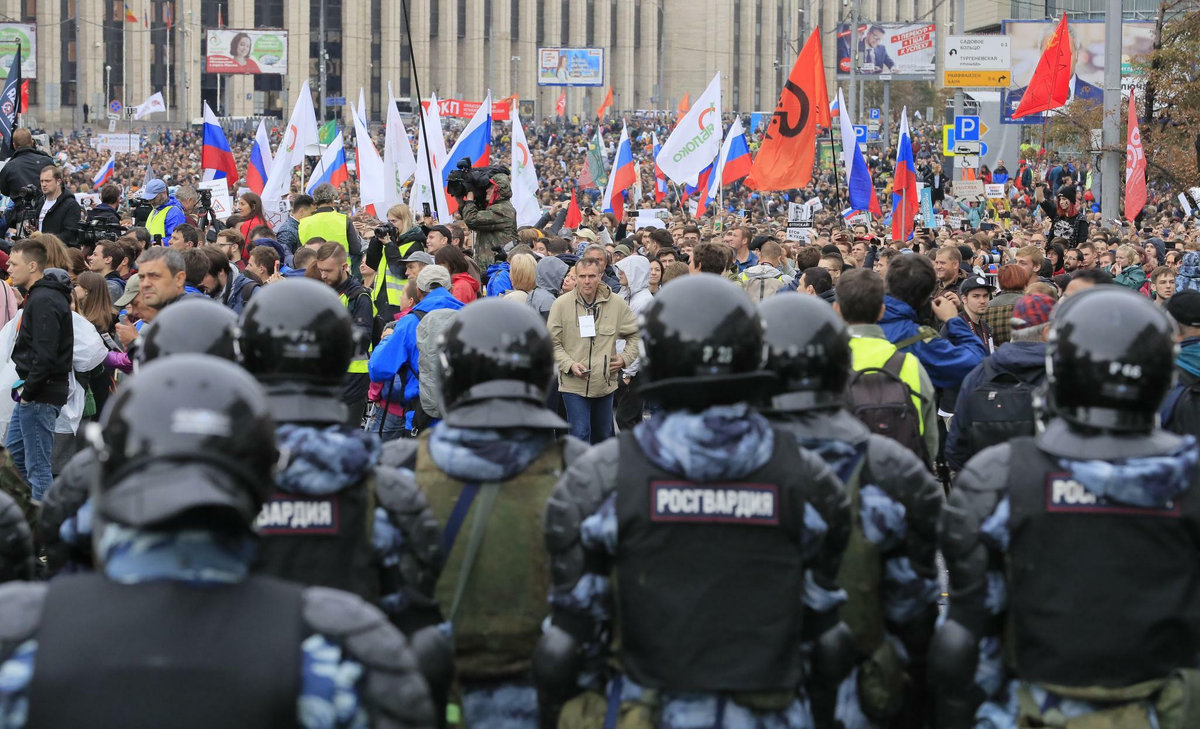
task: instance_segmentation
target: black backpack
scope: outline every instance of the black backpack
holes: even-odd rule
[[[1016,438],[1035,435],[1035,416],[1033,401],[1038,384],[1034,382],[1028,382],[1011,373],[996,371],[989,361],[985,361],[981,384],[968,395],[968,409],[969,425],[966,429],[969,456],[973,456],[984,449]]]
[[[915,453],[929,467],[930,457],[921,431],[920,414],[913,400],[914,392],[900,377],[906,354],[898,350],[880,368],[866,368],[852,373],[847,389],[848,409],[874,433],[891,438]]]

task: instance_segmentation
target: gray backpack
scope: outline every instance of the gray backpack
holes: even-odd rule
[[[438,345],[441,334],[449,327],[458,311],[454,309],[440,309],[427,313],[421,320],[416,331],[416,338],[419,355],[418,363],[421,407],[428,416],[435,419],[443,417],[439,407],[439,390],[436,375],[436,370],[439,353]]]

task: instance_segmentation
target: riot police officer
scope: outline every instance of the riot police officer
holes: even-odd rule
[[[543,507],[567,465],[587,449],[583,442],[555,435],[566,430],[568,424],[544,406],[555,369],[552,344],[544,322],[530,307],[492,298],[461,309],[444,333],[437,375],[445,419],[417,439],[401,439],[388,444],[385,458],[394,463],[412,462],[417,482],[428,498],[438,523],[443,526],[442,543],[447,559],[435,594],[453,633],[463,718],[472,726],[537,727],[537,696],[531,673],[532,655],[542,632],[551,569],[543,547]],[[454,703],[449,715],[459,713]]]
[[[27,706],[27,714],[8,713],[5,723],[14,727],[308,727],[325,726],[432,727],[432,701],[405,640],[380,612],[351,594],[248,574],[254,539],[251,527],[270,491],[277,456],[273,423],[265,397],[253,379],[230,362],[202,355],[181,355],[153,362],[112,398],[99,428],[90,429],[102,468],[95,495],[99,573],[63,576],[50,583],[9,583],[0,587],[0,671],[10,678],[0,686],[0,707]]]
[[[347,408],[342,399],[343,376],[356,348],[356,332],[345,308],[330,288],[308,279],[291,279],[264,287],[246,306],[241,319],[241,345],[244,366],[263,386],[278,426],[277,440],[290,455],[289,465],[275,475],[275,487],[256,523],[262,538],[256,570],[306,584],[345,589],[381,606],[405,633],[436,621],[431,594],[442,560],[437,528],[425,499],[408,474],[380,465],[381,443],[375,434],[345,425]]]
[[[865,726],[864,717],[879,726],[924,726],[928,703],[924,698],[926,652],[932,636],[940,591],[935,561],[937,520],[943,499],[940,485],[918,457],[895,440],[874,434],[845,408],[845,393],[852,366],[849,336],[843,321],[827,303],[809,296],[777,296],[764,300],[760,306],[769,350],[767,368],[781,378],[767,414],[776,425],[796,437],[800,445],[822,456],[846,487],[851,506],[851,537],[842,561],[839,582],[849,595],[840,613],[855,638],[859,664],[847,679],[842,694],[858,700],[840,702],[838,718],[844,726]]]
[[[85,446],[71,458],[44,495],[36,526],[40,544],[46,559],[44,570],[49,577],[61,571],[92,570],[91,505],[85,506],[93,483],[99,477],[99,466],[94,449]],[[135,340],[130,353],[135,371],[149,362],[175,354],[206,354],[234,362],[239,362],[237,316],[227,308],[205,298],[188,298],[163,309]]]
[[[0,490],[0,583],[15,580],[31,580],[34,576],[34,550],[29,522],[17,501],[4,492]]]
[[[941,518],[940,543],[950,574],[950,607],[930,649],[930,671],[936,694],[939,727],[970,727],[990,717],[993,725],[1050,726],[1192,727],[1198,725],[1196,657],[1200,647],[1200,498],[1196,498],[1198,451],[1195,439],[1159,429],[1155,414],[1171,383],[1174,327],[1163,311],[1135,293],[1112,286],[1098,287],[1067,299],[1053,315],[1047,345],[1048,421],[1037,435],[984,449],[966,464]]]
[[[819,456],[799,448],[793,435],[774,427],[748,405],[766,397],[777,378],[764,370],[763,328],[756,310],[737,284],[711,274],[683,278],[662,290],[643,317],[642,391],[664,409],[633,429],[592,448],[570,467],[555,489],[546,511],[546,540],[552,563],[552,624],[539,646],[534,665],[548,703],[543,719],[553,726],[554,701],[561,701],[581,679],[590,690],[562,706],[561,727],[579,727],[606,715],[617,718],[617,727],[744,726],[810,727],[809,697],[825,723],[832,720],[837,684],[850,672],[855,654],[852,640],[836,609],[845,598],[837,580],[840,561],[850,531],[848,502],[841,484]],[[812,671],[807,674],[801,660],[802,644],[812,640]],[[615,650],[623,673],[606,670],[609,649]]]

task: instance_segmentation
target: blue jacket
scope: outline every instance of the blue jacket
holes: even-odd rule
[[[984,344],[964,320],[956,316],[945,326],[949,339],[937,338],[911,345],[903,351],[914,354],[926,369],[931,381],[936,388],[943,389],[958,387],[969,372],[979,364],[987,354]],[[889,341],[895,343],[917,334],[919,327],[915,311],[907,304],[890,296],[885,296],[885,315],[879,323]]]
[[[967,434],[973,423],[968,402],[972,393],[981,386],[985,369],[982,362],[963,379],[954,416],[951,421],[945,444],[945,458],[950,468],[955,471],[961,471],[971,456]],[[1041,383],[1045,380],[1046,354],[1046,343],[1040,342],[1009,342],[1002,345],[986,360],[997,374],[1004,373],[1011,374],[1028,383]]]
[[[502,263],[495,263],[489,266],[487,272],[486,296],[499,296],[511,290],[512,286],[509,270],[509,265],[506,261]]]
[[[372,352],[368,365],[368,374],[372,382],[388,382],[396,378],[402,369],[408,367],[403,382],[403,391],[400,402],[413,402],[419,398],[419,355],[416,330],[421,320],[411,312],[397,321],[393,334],[382,341]],[[429,312],[444,309],[460,309],[465,305],[453,297],[449,291],[440,287],[434,289],[420,302],[413,307],[413,311]],[[405,407],[406,427],[411,428],[413,424],[413,409]]]
[[[155,209],[156,212],[165,208],[170,208],[167,212],[164,224],[164,245],[178,225],[183,224],[187,222],[186,217],[181,205],[174,196],[169,196],[167,202]]]

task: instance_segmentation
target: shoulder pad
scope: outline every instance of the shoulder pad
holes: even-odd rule
[[[370,676],[360,684],[364,693],[361,697],[370,714],[380,714],[401,727],[425,727],[434,725],[434,711],[428,688],[419,671],[416,659],[405,638],[387,619],[380,610],[354,595],[330,588],[308,587],[303,592],[303,617],[309,628],[343,647],[348,658],[361,664]]]
[[[100,479],[100,464],[95,450],[89,447],[76,453],[68,462],[44,494],[38,517],[39,533],[45,535],[48,530],[56,535],[59,526],[78,511],[89,497],[91,486]]]
[[[584,455],[591,446],[583,441],[572,436],[567,436],[562,440],[565,465],[569,467],[571,464]]]
[[[406,468],[380,465],[373,470],[375,494],[379,504],[389,511],[404,512],[423,507],[425,501],[412,471]],[[419,505],[413,502],[417,499],[421,499]]]
[[[954,488],[978,493],[1001,492],[1006,489],[1011,455],[1011,446],[1006,442],[987,448],[973,456],[959,474]]]
[[[16,646],[34,636],[40,624],[44,604],[49,585],[45,583],[19,582],[11,582],[0,585],[0,660],[6,658]]]
[[[415,465],[416,456],[418,447],[418,440],[411,438],[398,438],[383,444],[380,465],[396,468],[405,468],[412,469]]]
[[[924,496],[926,492],[936,492],[940,497],[942,490],[931,472],[913,452],[893,439],[872,433],[868,438],[867,461],[867,474],[871,484],[883,489],[889,496],[907,506],[911,504],[915,498]]]
[[[546,505],[545,520],[547,550],[553,553],[559,553],[572,548],[578,541],[580,525],[585,518],[596,512],[616,487],[619,453],[619,439],[612,438],[589,448],[571,462],[555,487]]]
[[[34,549],[31,529],[18,503],[6,493],[0,491],[0,580],[13,580],[32,579],[34,575]]]

